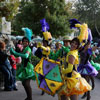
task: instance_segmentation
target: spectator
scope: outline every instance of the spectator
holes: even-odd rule
[[[15,51],[18,52],[22,52],[23,48],[22,44],[22,40],[19,40],[15,47]]]
[[[11,70],[11,66],[8,60],[8,56],[5,52],[4,54],[5,47],[5,43],[1,41],[0,42],[0,69],[1,71],[4,75],[4,89],[5,91],[9,91],[13,90],[13,78]]]

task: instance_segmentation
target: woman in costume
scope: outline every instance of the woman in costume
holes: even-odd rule
[[[49,58],[50,50],[50,48],[52,37],[50,32],[48,32],[49,28],[49,26],[45,19],[41,19],[43,20],[40,20],[41,26],[42,24],[43,38],[43,45],[40,43],[37,44],[38,49],[37,50],[35,54],[36,54],[36,56],[40,58],[41,60],[44,56],[44,58]],[[46,92],[42,91],[41,95],[45,95],[43,94]],[[40,56],[38,56],[38,55],[39,55]]]
[[[50,32],[48,32],[49,28],[49,26],[45,19],[41,19],[43,20],[40,20],[41,26],[42,24],[43,37],[43,45],[40,43],[39,42],[37,46],[42,49],[42,56],[47,57],[49,56],[50,52],[50,48],[52,37]]]
[[[79,63],[78,56],[78,51],[79,43],[80,43],[78,39],[76,38],[74,38],[71,43],[71,47],[70,51],[67,56],[66,59],[66,64],[62,70],[62,75],[64,79],[64,86],[60,93],[59,94],[60,100],[66,100],[66,99],[68,100],[68,96],[69,96],[71,100],[78,100],[78,95],[83,93],[89,90],[91,90],[91,88],[89,84],[85,81],[86,80],[82,78],[79,73],[75,72],[77,71],[77,66],[75,66]],[[81,84],[82,88],[80,86]]]
[[[24,36],[27,36],[22,39],[23,48],[23,52],[21,53],[19,53],[15,51],[11,48],[11,52],[13,55],[21,57],[22,59],[21,67],[18,69],[17,76],[17,80],[18,78],[21,82],[22,80],[22,84],[26,92],[27,96],[28,97],[24,100],[32,100],[32,90],[30,84],[31,79],[35,80],[34,69],[33,65],[31,63],[31,53],[32,55],[31,50],[29,46],[29,42],[31,39],[31,37],[30,37],[32,34],[31,30],[27,28],[23,28],[23,29],[26,33],[26,35]]]
[[[89,83],[91,79],[92,85],[92,90],[93,90],[95,86],[94,81],[94,75],[95,77],[98,73],[98,72],[94,66],[93,68],[93,66],[90,62],[91,57],[93,54],[93,50],[94,52],[97,48],[97,46],[95,46],[91,48],[91,45],[89,41],[88,41],[82,49],[81,51],[80,49],[80,63],[78,67],[78,71],[87,81]],[[87,94],[87,100],[90,100],[90,92],[89,90],[86,94],[85,92],[85,96],[84,94],[82,98],[84,98]]]
[[[91,48],[90,46],[90,42],[87,42],[82,50],[80,50],[80,63],[78,67],[78,72],[79,72],[83,75],[89,75],[96,76],[98,73],[95,68],[91,65],[89,61],[90,57],[92,54],[92,52],[97,48],[95,47],[96,48]]]
[[[63,66],[62,71],[62,76],[64,79],[64,86],[60,92],[58,96],[59,96],[59,100],[64,100],[68,99],[66,100],[70,99],[67,97],[69,96],[71,100],[78,100],[78,95],[88,91],[91,90],[91,86],[87,83],[85,79],[81,77],[82,76],[78,73],[77,72],[77,66],[75,65],[79,64],[78,51],[79,46],[81,42],[85,39],[86,39],[86,35],[84,35],[88,32],[86,32],[87,26],[86,24],[81,24],[83,25],[77,24],[74,23],[74,27],[81,27],[81,32],[79,36],[77,37],[79,38],[74,38],[71,42],[71,47],[70,51],[67,56],[66,59],[66,64]]]

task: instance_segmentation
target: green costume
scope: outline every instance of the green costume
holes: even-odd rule
[[[63,47],[60,49],[55,53],[51,51],[49,57],[49,58],[54,60],[58,60],[59,56],[61,61],[61,58],[65,57],[70,50],[70,47],[61,46]]]
[[[95,63],[92,59],[90,62],[91,64],[97,71],[100,70],[100,64],[99,63]]]
[[[95,57],[92,56],[94,55],[91,55],[90,64],[91,62],[91,64],[97,71],[100,70],[100,64],[97,62],[100,60],[98,54],[95,59]],[[94,50],[92,53],[95,54]],[[95,64],[95,62],[96,62],[96,63]]]
[[[14,54],[15,56],[20,56],[22,58],[22,63],[21,63],[21,66],[19,68],[17,72],[16,77],[18,80],[24,81],[25,79],[32,79],[35,80],[34,67],[30,62],[31,62],[31,55],[32,53],[31,53],[31,50],[29,46],[27,46],[23,51],[22,53],[18,53],[12,49],[11,49],[11,53]],[[27,52],[29,52],[27,53]],[[28,54],[29,53],[29,54]]]

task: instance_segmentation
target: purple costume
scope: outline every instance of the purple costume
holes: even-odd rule
[[[96,76],[98,74],[97,70],[93,67],[89,61],[89,59],[92,53],[92,49],[90,48],[85,51],[86,50],[84,50],[80,52],[80,63],[77,70],[78,70],[78,72],[82,75],[87,75]]]

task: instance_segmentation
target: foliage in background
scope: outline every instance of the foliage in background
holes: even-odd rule
[[[0,0],[0,20],[1,18],[2,17],[6,17],[7,20],[11,21],[16,14],[18,10],[19,4],[20,4],[19,0],[11,0],[7,1],[3,0]]]
[[[98,37],[99,36],[100,38],[100,20],[99,22],[100,14],[100,0],[87,0],[89,1],[85,0],[78,0],[78,1],[75,7],[76,8],[76,12],[75,13],[79,16],[79,20],[82,22],[86,22],[88,24],[89,28],[91,28],[93,36]]]
[[[41,28],[40,20],[44,18],[45,18],[47,22],[48,22],[50,26],[50,30],[49,30],[54,37],[57,37],[61,35],[62,36],[66,34],[71,32],[69,28],[69,24],[68,20],[70,19],[72,15],[71,11],[68,11],[67,6],[70,6],[65,4],[65,0],[32,0],[29,2],[24,1],[26,0],[22,0],[21,3],[19,10],[19,13],[18,13],[13,21],[13,30],[18,31],[16,32],[22,33],[21,28],[23,27],[27,27],[31,29],[32,29],[33,33],[36,35],[42,35]]]

